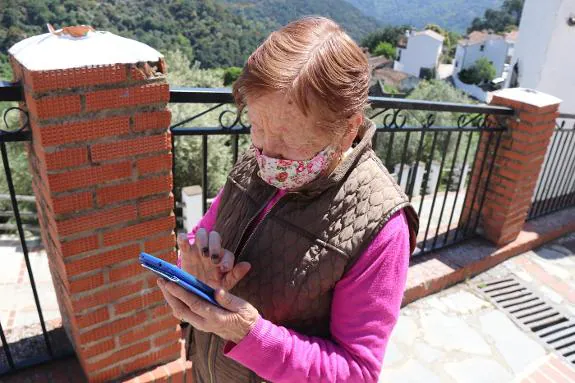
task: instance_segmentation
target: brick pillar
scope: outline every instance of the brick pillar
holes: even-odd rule
[[[85,373],[91,382],[107,381],[178,358],[181,350],[177,321],[172,316],[155,282],[155,277],[139,265],[137,257],[142,250],[175,263],[175,246],[171,164],[170,113],[167,108],[169,89],[165,76],[165,66],[158,52],[140,43],[109,34],[91,33],[81,38],[47,35],[33,37],[14,46],[10,51],[14,73],[23,84],[32,130],[32,142],[29,146],[29,158],[43,238],[64,323]],[[90,63],[90,57],[98,59],[96,66]],[[110,39],[109,43],[101,44],[104,37]],[[70,61],[75,63],[73,68],[66,66]],[[121,63],[114,62],[115,57],[121,58]]]
[[[528,214],[532,198],[558,114],[558,108],[561,101],[554,97],[534,90],[519,88],[513,88],[494,92],[490,105],[510,107],[516,111],[516,115],[505,119],[507,131],[502,135],[497,155],[493,154],[496,144],[496,136],[489,142],[489,134],[484,134],[479,144],[477,157],[473,167],[473,175],[467,193],[466,204],[463,209],[462,219],[468,218],[470,208],[473,207],[472,218],[468,222],[469,226],[475,223],[481,200],[485,200],[479,219],[479,231],[486,238],[497,245],[503,245],[513,241],[522,229]],[[488,189],[484,187],[493,161],[493,169]],[[476,193],[475,204],[471,204]]]

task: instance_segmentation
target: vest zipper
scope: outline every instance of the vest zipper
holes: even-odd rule
[[[291,194],[296,194],[288,192],[277,200],[276,202],[268,212],[256,225],[253,229],[247,239],[242,243],[242,247],[238,246],[239,252],[237,256],[238,261],[240,259],[242,254],[245,247],[249,242],[259,227],[263,222],[267,216],[271,214],[276,208],[284,198]],[[262,210],[266,207],[273,197],[273,196],[267,200],[263,208],[259,210],[255,217],[258,217]],[[245,232],[251,224],[254,218],[252,218],[241,237],[245,236]]]
[[[234,254],[238,254],[236,261],[237,262],[239,259],[238,249],[241,252],[247,241],[243,241],[246,235],[247,230],[251,227],[254,220],[258,218],[261,213],[278,192],[272,194],[258,210],[255,215],[251,218],[246,226],[243,231],[237,246],[236,247],[233,252]],[[259,226],[259,222],[254,228],[252,232]],[[266,217],[262,217],[262,221]],[[248,238],[249,239],[251,237],[251,233]],[[278,200],[274,206],[277,205]],[[280,199],[284,197],[282,196]],[[270,211],[271,213],[271,208]]]

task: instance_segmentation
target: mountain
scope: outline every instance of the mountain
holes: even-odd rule
[[[389,0],[344,0],[360,10],[365,14],[373,17],[378,20],[381,24],[388,25],[400,25],[407,24],[419,28],[425,27],[429,23],[436,24],[447,30],[464,33],[476,17],[482,17],[486,9],[493,8],[499,8],[505,0]]]
[[[380,26],[378,22],[367,13],[364,14],[358,9],[344,0],[229,0],[218,0],[219,3],[224,5],[234,13],[250,20],[265,20],[276,27],[286,24],[295,19],[308,15],[317,15],[329,17],[338,23],[357,41]]]
[[[268,21],[248,20],[227,10],[213,0],[120,0],[0,0],[0,65],[6,61],[6,52],[11,45],[27,37],[47,32],[46,23],[51,23],[57,28],[70,25],[89,24],[99,30],[105,30],[146,43],[162,52],[179,49],[201,63],[202,67],[219,67],[242,66],[249,53],[263,40],[274,26]]]

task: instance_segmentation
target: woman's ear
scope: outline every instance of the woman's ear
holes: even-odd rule
[[[356,113],[348,119],[348,127],[346,132],[342,138],[341,146],[344,152],[351,147],[352,144],[358,133],[359,128],[363,123],[364,118],[363,113]]]

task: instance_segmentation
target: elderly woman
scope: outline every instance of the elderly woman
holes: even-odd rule
[[[179,238],[181,267],[217,289],[216,299],[225,309],[218,308],[173,284],[162,281],[158,282],[176,317],[193,325],[188,344],[196,382],[251,382],[264,380],[278,382],[372,382],[378,379],[387,342],[398,317],[410,254],[414,247],[418,220],[406,197],[370,148],[375,126],[362,115],[367,101],[369,69],[364,53],[336,23],[324,18],[303,18],[273,33],[250,57],[232,91],[239,108],[246,106],[251,125],[252,146],[236,164],[208,212],[186,239]]]

